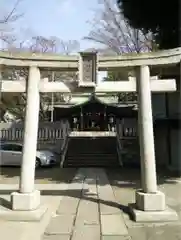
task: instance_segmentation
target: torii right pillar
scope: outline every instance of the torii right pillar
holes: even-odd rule
[[[142,189],[136,191],[136,204],[131,205],[131,210],[133,217],[136,222],[144,222],[167,221],[174,221],[179,219],[175,211],[172,210],[167,207],[165,201],[165,194],[157,190],[157,183],[156,166],[155,155],[154,138],[153,129],[152,106],[151,98],[150,77],[150,73],[149,66],[141,66],[136,68],[136,74],[138,98],[138,104],[139,102],[138,111],[139,137],[140,145],[141,169],[141,179]]]

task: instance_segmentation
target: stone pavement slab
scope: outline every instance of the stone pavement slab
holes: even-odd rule
[[[40,240],[71,240],[71,236],[69,235],[44,235],[42,239]]]
[[[107,177],[105,172],[100,170],[99,169],[98,176],[98,187],[97,185],[98,191],[98,195],[100,202],[100,213],[103,214],[120,214],[120,210],[118,206],[119,206],[116,201],[112,188],[109,183],[109,181]]]
[[[120,215],[101,215],[101,228],[102,234],[103,236],[108,235],[116,235],[123,236],[128,235],[128,231],[123,219],[124,218]]]
[[[71,240],[101,240],[100,227],[99,225],[80,225],[77,227],[76,228],[74,232]]]
[[[93,202],[89,200],[83,200],[85,199],[81,200],[80,201],[80,202],[78,210],[76,219],[75,226],[80,225],[94,225],[99,224],[99,215],[98,204],[97,202]]]
[[[64,196],[60,202],[59,208],[57,209],[57,213],[58,215],[65,214],[71,215],[72,214],[76,214],[79,202],[82,195],[82,191],[84,184],[84,180],[85,176],[82,174],[80,170],[79,169],[77,173],[75,176],[72,181],[69,185],[67,190],[67,194]]]
[[[75,218],[75,215],[68,215],[64,214],[66,215],[59,215],[55,217],[52,218],[46,230],[45,231],[45,235],[71,235]]]
[[[116,214],[120,214],[121,210],[117,207],[119,206],[115,206],[114,207],[115,202],[106,200],[102,200],[101,198],[100,203],[101,201],[100,206],[100,211],[101,215],[109,215]],[[111,206],[112,204],[113,206]]]
[[[119,236],[121,235],[117,236],[112,235],[110,236],[102,236],[101,240],[132,240],[130,236]]]
[[[22,240],[23,238],[23,231],[21,230],[26,230],[26,226],[27,224],[23,222],[12,222],[14,223],[7,221],[9,222],[4,221],[0,221],[0,239],[5,240],[12,240],[10,239],[17,240]]]
[[[122,215],[122,211],[120,210],[119,205],[116,200],[111,185],[110,187],[109,181],[105,172],[106,171],[99,171],[98,180],[98,187],[97,185],[98,190],[98,194],[100,205],[100,210],[101,228],[101,232],[102,236],[128,236],[128,231],[126,226]]]
[[[143,227],[131,228],[130,227],[129,232],[133,240],[154,240],[181,240],[181,227],[165,225],[166,226],[159,227],[155,226],[151,227],[146,227],[146,225],[143,229]]]
[[[80,199],[75,198],[71,197],[63,197],[63,198],[60,202],[59,206],[56,213],[58,214],[56,215],[67,214],[72,215],[70,214],[76,215],[77,210]]]

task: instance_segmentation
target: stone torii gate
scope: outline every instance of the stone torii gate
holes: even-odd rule
[[[132,213],[134,217],[135,221],[168,221],[177,220],[177,214],[172,210],[167,208],[165,202],[165,195],[157,189],[155,155],[152,114],[151,92],[163,92],[176,91],[176,81],[173,79],[158,79],[151,77],[150,70],[150,66],[169,65],[179,64],[181,60],[181,48],[162,52],[109,57],[97,57],[96,53],[80,53],[79,59],[77,56],[67,56],[32,54],[12,54],[4,52],[0,53],[0,64],[2,71],[4,66],[20,68],[25,67],[29,67],[29,75],[27,81],[10,81],[5,79],[1,79],[1,92],[15,93],[26,92],[27,94],[26,111],[24,133],[24,144],[19,191],[11,194],[12,211],[5,211],[0,210],[0,216],[5,216],[10,219],[18,219],[25,220],[40,219],[46,208],[42,208],[40,201],[40,192],[35,189],[35,164],[39,115],[40,92],[56,92],[67,93],[80,92],[99,93],[138,92],[138,113],[141,166],[141,175],[142,189],[136,192],[136,204],[130,207]],[[54,82],[50,82],[46,79],[41,79],[40,70],[45,68],[66,70],[79,70],[79,79],[78,83]],[[97,70],[121,69],[122,68],[131,69],[135,71],[137,77],[128,77],[128,81],[108,82],[104,82],[97,84],[96,77]]]

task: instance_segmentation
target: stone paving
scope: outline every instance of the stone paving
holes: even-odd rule
[[[67,240],[98,240],[102,239],[107,240],[113,240],[115,239],[126,240],[130,239],[126,225],[124,221],[122,213],[118,207],[116,203],[114,195],[106,174],[104,170],[100,169],[80,169],[77,179],[74,179],[70,185],[68,190],[66,196],[64,196],[60,202],[60,204],[55,216],[51,220],[45,231],[44,235],[42,239],[45,240],[66,239]]]
[[[41,191],[41,205],[47,206],[48,210],[40,222],[24,222],[16,221],[18,222],[10,221],[6,221],[0,218],[0,239],[12,240],[40,240],[42,235],[52,216],[56,211],[60,203],[60,201],[77,171],[76,169],[61,169],[58,165],[58,167],[49,168],[45,168],[39,169],[36,173],[35,188]],[[18,191],[19,187],[19,180],[20,168],[14,168],[12,167],[8,168],[2,167],[0,170],[0,206],[9,206],[10,200],[10,194],[15,191]]]
[[[60,183],[62,184],[42,184],[40,185],[36,184],[36,189],[39,189],[41,192],[41,205],[46,205],[48,208],[48,210],[40,222],[24,222],[16,221],[18,222],[10,221],[6,221],[0,218],[0,239],[5,240],[40,240],[41,235],[44,233],[46,227],[50,221],[51,218],[54,213],[58,207],[61,199],[62,197],[61,195],[65,192],[68,187],[68,184],[64,183]],[[19,186],[18,184],[4,185],[6,184],[0,184],[0,205],[3,205],[10,202],[10,193],[13,191],[17,191]],[[53,189],[53,192],[57,192],[57,195],[52,195],[52,191]]]
[[[70,174],[65,181],[62,176],[58,182],[50,184],[36,184],[36,188],[41,190],[41,194],[42,204],[48,205],[48,211],[40,222],[9,222],[0,220],[0,230],[2,239],[11,240],[78,240],[84,239],[89,240],[167,240],[181,240],[181,183],[175,183],[173,179],[163,176],[158,176],[159,189],[165,193],[168,206],[176,210],[180,218],[178,222],[156,223],[136,223],[129,218],[128,209],[128,203],[135,202],[134,194],[136,189],[140,187],[140,172],[133,170],[120,169],[120,170],[86,169],[78,169],[78,171],[70,184],[73,172],[67,170],[59,172]],[[18,189],[18,184],[0,184],[0,200],[4,199],[9,201],[9,193]],[[52,180],[57,180],[57,177],[52,176]],[[52,181],[49,178],[49,183]]]
[[[181,218],[178,222],[154,223],[135,223],[130,217],[128,213],[128,203],[131,203],[135,201],[134,197],[135,189],[139,187],[139,175],[134,176],[126,176],[118,171],[108,170],[108,178],[106,172],[102,169],[80,169],[78,179],[73,181],[66,194],[61,201],[55,217],[52,218],[43,235],[42,240],[79,240],[83,239],[90,240],[167,240],[181,240]],[[181,190],[181,184],[171,185],[171,190],[169,190],[169,183],[165,183],[159,186],[159,189],[165,192],[167,197],[167,204],[171,207],[177,210],[178,215],[180,216],[181,207],[181,199],[175,197],[179,197],[177,190]],[[129,178],[129,182],[125,182],[127,178]],[[127,183],[130,187],[125,187]],[[171,192],[173,197],[169,197]],[[164,189],[168,189],[166,193]],[[172,204],[170,205],[170,200]]]
[[[122,207],[124,211],[122,212],[125,223],[128,229],[129,234],[132,240],[181,240],[181,182],[174,178],[173,179],[162,172],[163,173],[158,173],[158,186],[159,190],[165,193],[166,197],[166,204],[171,208],[177,211],[179,217],[179,221],[175,222],[168,222],[146,223],[137,223],[131,220],[128,214],[126,213],[128,204],[135,202],[135,190],[140,188],[140,171],[133,169],[125,170],[122,169],[118,170],[108,170],[107,174],[115,196],[116,200]]]

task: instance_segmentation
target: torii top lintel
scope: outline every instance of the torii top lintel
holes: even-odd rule
[[[95,52],[85,52],[78,55],[63,56],[58,54],[40,53],[32,53],[8,52],[0,51],[0,65],[12,66],[21,67],[28,67],[34,65],[41,68],[49,68],[53,69],[53,68],[65,70],[69,69],[70,70],[78,70],[79,66],[79,61],[82,56],[93,55],[98,54]],[[145,65],[153,66],[160,65],[173,65],[181,62],[181,48],[174,48],[176,49],[164,50],[156,52],[142,53],[137,54],[135,53],[131,53],[113,56],[97,56],[97,66],[98,70],[105,70],[119,68],[131,67]]]

